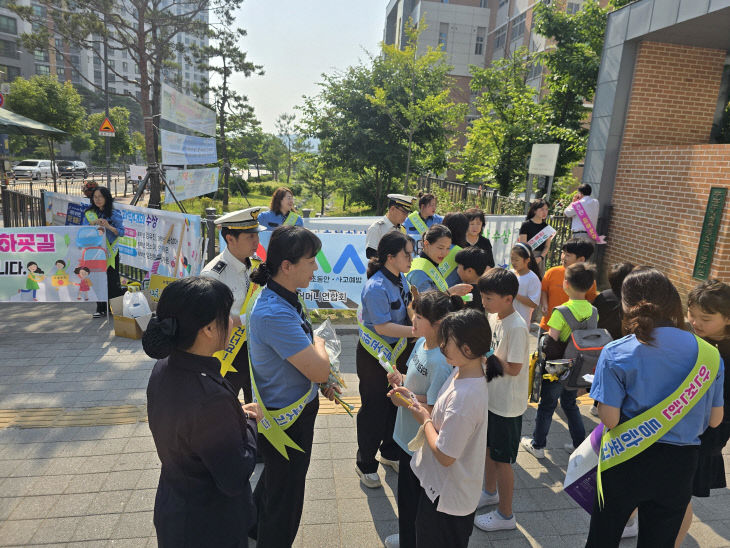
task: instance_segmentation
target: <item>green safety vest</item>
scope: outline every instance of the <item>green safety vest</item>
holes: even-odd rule
[[[107,252],[107,266],[114,266],[116,256],[118,251],[118,245],[120,238],[120,234],[117,235],[111,244],[106,236],[106,232],[105,230],[104,239],[106,244]],[[92,210],[88,210],[84,213],[86,218],[90,224],[94,224],[94,220],[95,221],[99,219],[98,215]]]
[[[420,270],[426,273],[431,280],[432,280],[439,290],[445,292],[448,290],[448,286],[443,275],[441,274],[440,269],[435,266],[430,260],[422,257],[418,257],[412,261],[410,272],[411,271]]]

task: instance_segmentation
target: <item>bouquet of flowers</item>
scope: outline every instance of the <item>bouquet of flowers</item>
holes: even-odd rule
[[[332,386],[337,390],[334,397],[335,401],[342,406],[351,417],[354,407],[341,399],[338,393],[347,387],[340,373],[339,360],[339,356],[341,352],[341,343],[329,319],[327,319],[314,331],[314,335],[322,338],[325,342],[325,346],[330,362],[330,372],[327,382],[318,384],[323,392]]]

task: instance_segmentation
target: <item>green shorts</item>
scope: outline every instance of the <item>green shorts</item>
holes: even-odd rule
[[[490,411],[488,417],[487,448],[489,448],[491,459],[496,462],[509,463],[515,463],[517,457],[521,435],[522,423],[522,416],[510,417],[505,417],[495,414]]]

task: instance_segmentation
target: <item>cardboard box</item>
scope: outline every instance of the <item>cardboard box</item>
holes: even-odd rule
[[[123,296],[110,299],[110,306],[114,322],[114,330],[116,336],[138,340],[142,338],[143,333],[152,317],[152,313],[136,318],[125,317],[121,315],[123,308]],[[148,290],[141,291],[145,296],[152,312],[156,311],[157,302],[152,299]]]

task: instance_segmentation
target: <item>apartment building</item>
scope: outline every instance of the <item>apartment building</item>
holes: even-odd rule
[[[75,85],[91,89],[104,87],[104,77],[103,48],[100,42],[92,48],[77,48],[67,43],[59,36],[54,37],[55,43],[43,50],[27,51],[21,46],[21,34],[33,32],[33,25],[22,20],[7,7],[12,3],[31,6],[38,17],[46,17],[46,7],[31,0],[0,0],[0,83],[12,82],[17,77],[29,78],[34,75],[56,75],[59,81],[70,81]],[[127,51],[111,41],[108,54],[110,68],[108,82],[110,93],[139,95],[139,88],[133,83],[139,76],[139,68]],[[177,69],[167,68],[165,75],[169,82],[178,81],[182,83],[181,90],[190,96],[192,84],[207,82],[208,72],[199,70],[179,52],[176,60],[178,65]],[[193,45],[208,46],[208,37],[202,39],[186,33],[181,33],[176,37],[177,43],[187,49]],[[198,16],[200,21],[208,24],[208,11],[203,11]],[[185,7],[178,3],[173,8],[180,13]],[[58,55],[55,51],[62,51],[64,55]]]

